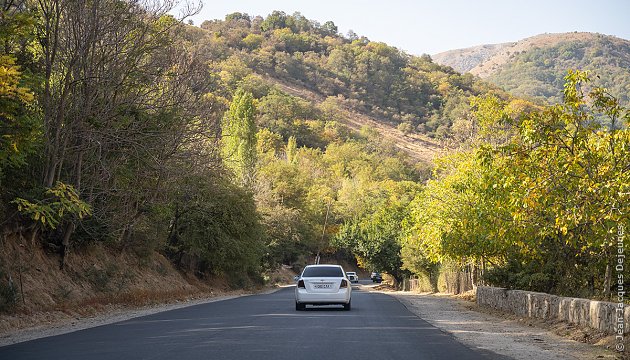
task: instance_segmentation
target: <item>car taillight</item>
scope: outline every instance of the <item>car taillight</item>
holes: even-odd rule
[[[299,280],[297,286],[299,288],[305,288],[305,284],[303,280]]]
[[[348,286],[348,282],[344,279],[341,280],[340,288],[346,288]]]

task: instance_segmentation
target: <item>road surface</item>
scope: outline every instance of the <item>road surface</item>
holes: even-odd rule
[[[306,311],[296,312],[294,304],[294,289],[290,287],[271,294],[251,296],[187,307],[66,334],[0,347],[0,359],[163,359],[167,360],[182,359],[370,359],[506,359],[493,353],[470,349],[408,311],[399,301],[384,294],[353,289],[352,311],[343,311],[341,307],[307,307]]]

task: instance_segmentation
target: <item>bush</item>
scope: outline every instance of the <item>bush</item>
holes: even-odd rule
[[[503,266],[493,268],[488,270],[485,277],[486,281],[493,285],[509,289],[515,289],[540,292],[550,293],[555,291],[558,284],[558,278],[553,274],[561,270],[560,266],[556,267],[551,263],[542,264],[537,261],[532,261],[524,263],[513,259]]]
[[[398,125],[397,128],[400,131],[404,134],[407,135],[412,133],[413,131],[413,126],[412,124],[407,122],[403,122]]]
[[[18,290],[11,280],[11,278],[6,276],[1,270],[0,272],[0,279],[4,279],[0,283],[0,312],[6,312],[12,310],[17,305],[19,298]]]

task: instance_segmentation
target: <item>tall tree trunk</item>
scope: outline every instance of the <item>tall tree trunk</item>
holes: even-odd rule
[[[462,272],[459,267],[458,267],[455,272],[455,279],[454,294],[460,294],[461,292],[461,276]]]
[[[611,281],[612,273],[611,266],[609,261],[607,261],[605,273],[604,283],[603,288],[602,295],[605,299],[609,299],[611,288]]]
[[[70,242],[70,238],[75,228],[75,224],[71,222],[69,222],[66,226],[64,230],[64,234],[63,234],[61,250],[60,269],[64,269],[65,264],[67,255],[69,250]]]
[[[431,285],[433,294],[434,293],[438,293],[439,291],[438,282],[439,280],[440,270],[439,266],[433,266],[429,273],[429,281]]]
[[[483,257],[481,257],[481,285],[485,286],[486,284],[485,280],[486,270],[486,265],[485,258]]]

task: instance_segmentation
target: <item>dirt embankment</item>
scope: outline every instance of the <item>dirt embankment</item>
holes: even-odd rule
[[[106,314],[114,318],[134,315],[137,311],[144,312],[167,306],[178,306],[195,301],[209,301],[215,298],[238,295],[265,290],[277,283],[286,283],[292,280],[294,273],[288,268],[282,268],[271,274],[266,275],[268,286],[253,286],[244,290],[234,290],[225,277],[199,278],[176,270],[168,260],[158,253],[152,253],[140,256],[131,252],[115,252],[100,246],[93,246],[68,254],[63,271],[59,267],[59,256],[45,252],[39,245],[30,243],[25,239],[5,239],[0,239],[0,344],[10,342],[16,333],[27,334],[31,328],[42,330],[46,329],[75,328],[85,323],[84,319]],[[12,283],[13,292],[7,291]]]

